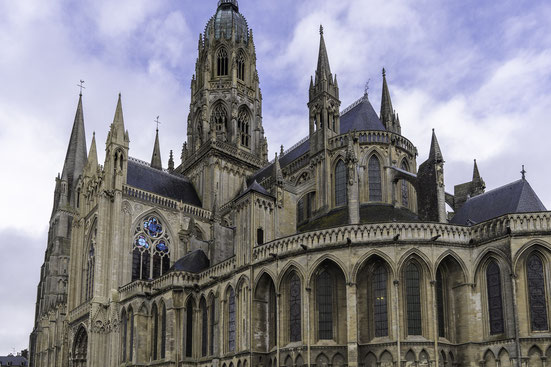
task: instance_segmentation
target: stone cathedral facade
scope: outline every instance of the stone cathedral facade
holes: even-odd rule
[[[525,178],[488,191],[475,163],[472,180],[452,187],[444,182],[445,158],[433,131],[429,157],[418,157],[417,149],[401,132],[401,122],[393,107],[384,69],[380,114],[376,113],[367,94],[345,109],[340,105],[338,80],[332,70],[321,28],[319,55],[309,87],[309,100],[301,123],[309,125],[309,136],[269,161],[262,117],[262,99],[253,35],[235,0],[221,0],[199,39],[195,74],[191,82],[191,102],[179,165],[171,153],[166,170],[163,166],[157,133],[150,163],[130,157],[132,131],[126,130],[120,94],[105,146],[105,162],[98,162],[95,136],[87,150],[82,99],[80,95],[62,174],[57,177],[46,253],[37,294],[35,326],[30,338],[31,367],[160,366],[164,367],[333,366],[393,367],[398,366],[526,366],[543,367],[551,364],[551,216]]]

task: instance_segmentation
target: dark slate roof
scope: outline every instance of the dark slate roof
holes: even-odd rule
[[[507,214],[546,211],[545,207],[526,180],[521,179],[472,198],[468,199],[452,218],[451,223],[463,225],[470,225],[475,224]]]
[[[364,96],[356,105],[348,109],[340,118],[340,133],[342,134],[354,130],[360,131],[361,130],[385,130],[385,128],[367,97]]]
[[[127,184],[133,187],[150,192],[189,204],[201,207],[201,202],[192,183],[188,179],[183,176],[172,174],[156,169],[149,167],[147,164],[138,162],[130,158],[128,162]]]
[[[210,262],[203,250],[199,249],[189,253],[175,262],[171,269],[175,271],[184,271],[192,273],[198,273],[206,269],[210,266]]]
[[[248,193],[253,191],[270,197],[273,197],[266,189],[255,180],[253,180],[253,182],[249,184],[249,185],[245,191],[240,194],[237,198],[240,198]]]
[[[0,356],[0,365],[5,366],[11,365],[12,366],[28,366],[28,362],[27,359],[21,356]],[[8,363],[11,362],[11,364]]]

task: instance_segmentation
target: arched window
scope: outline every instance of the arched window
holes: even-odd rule
[[[215,126],[216,132],[226,132],[227,130],[227,123],[228,119],[226,110],[222,104],[218,104],[213,111],[211,117],[211,126]]]
[[[496,261],[492,260],[489,264],[486,270],[487,289],[488,297],[488,306],[490,326],[490,335],[501,334],[504,332],[503,311],[502,299],[501,280],[500,269]]]
[[[333,339],[333,280],[330,274],[324,268],[318,275],[316,281],[316,293],[318,313],[318,338],[321,340]]]
[[[408,184],[406,180],[401,180],[401,196],[402,206],[407,207],[409,206],[409,191]],[[401,165],[401,169],[405,171],[409,171],[408,166],[405,160],[403,160]]]
[[[379,159],[374,155],[372,155],[369,160],[368,165],[368,175],[369,197],[369,201],[382,201],[381,171]]]
[[[229,351],[235,351],[236,341],[236,311],[235,296],[235,292],[231,286],[229,290],[228,301],[228,347]]]
[[[526,268],[527,274],[531,327],[533,331],[544,331],[548,330],[548,325],[547,306],[545,292],[544,265],[541,258],[536,253],[532,253],[528,259]]]
[[[132,281],[140,279],[144,280],[156,278],[168,271],[170,267],[170,239],[167,231],[163,223],[155,215],[151,215],[144,218],[135,229],[133,250]]]
[[[445,292],[444,278],[440,267],[437,271],[436,280],[436,299],[437,305],[438,327],[439,337],[446,337],[445,319],[445,299],[444,290]]]
[[[388,336],[388,325],[387,302],[387,272],[384,265],[378,263],[373,271],[372,282],[373,315],[375,330],[375,337],[381,337]]]
[[[216,298],[212,297],[210,303],[210,319],[209,332],[210,338],[209,336],[210,341],[209,348],[209,353],[210,355],[214,355],[214,341],[215,333],[214,335],[215,325],[215,299]]]
[[[220,76],[224,76],[228,75],[228,56],[226,51],[223,47],[218,51],[217,56],[217,75]]]
[[[239,52],[237,59],[237,76],[240,80],[244,81],[245,77],[245,58],[243,53],[241,52]]]
[[[152,359],[157,361],[158,357],[158,343],[159,329],[158,310],[156,304],[153,305],[152,314],[152,321],[153,325],[152,330]]]
[[[302,311],[301,296],[301,282],[299,276],[294,272],[290,278],[289,297],[290,316],[289,320],[290,340],[292,342],[302,341],[301,326],[301,315]]]
[[[166,325],[167,327],[167,316],[166,307],[163,303],[162,307],[161,318],[161,353],[160,351],[161,358],[165,358],[166,356],[166,348],[167,330]]]
[[[418,267],[415,263],[411,262],[406,268],[405,272],[406,290],[407,321],[408,335],[422,335],[421,310],[420,273]]]
[[[250,115],[245,108],[240,108],[238,115],[238,128],[240,135],[240,144],[245,147],[250,148],[250,142],[251,138],[250,133]]]
[[[203,297],[200,302],[201,320],[202,321],[201,328],[201,356],[203,357],[207,356],[208,344],[208,312],[207,308],[206,301]]]
[[[347,197],[347,172],[346,167],[343,161],[339,160],[335,168],[335,206],[345,205],[347,200],[346,195]]]
[[[193,300],[189,297],[186,307],[186,329],[185,334],[186,338],[185,349],[185,357],[192,357],[193,339]]]
[[[95,261],[95,248],[97,233],[97,224],[95,221],[90,232],[89,241],[89,246],[88,251],[86,255],[86,271],[84,279],[84,283],[85,295],[84,300],[89,300],[93,297],[94,283]]]

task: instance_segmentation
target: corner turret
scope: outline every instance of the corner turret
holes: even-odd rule
[[[433,130],[430,150],[428,160],[421,164],[418,171],[418,211],[419,219],[426,221],[430,221],[443,223],[447,222],[445,202],[444,167],[444,160],[434,129]]]

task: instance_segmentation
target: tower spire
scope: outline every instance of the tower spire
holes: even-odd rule
[[[383,81],[381,103],[380,119],[383,124],[387,130],[400,134],[401,134],[401,129],[398,117],[393,108],[390,94],[386,77],[386,71],[384,67],[382,70]]]
[[[324,34],[323,27],[324,26],[320,25],[320,44],[319,48],[318,61],[316,73],[316,80],[319,81],[325,79],[332,84],[332,79],[330,66],[326,47],[324,39]]]
[[[98,164],[97,151],[95,135],[95,132],[94,132],[88,156],[88,159],[86,165],[86,170],[90,173],[94,172],[97,168]]]
[[[82,173],[87,160],[86,142],[83,112],[82,101],[82,96],[80,93],[74,121],[70,138],[62,172],[61,179],[66,182],[68,190],[69,200],[71,200],[73,191],[75,187],[77,179]]]
[[[160,170],[162,170],[162,163],[160,151],[159,136],[159,131],[157,127],[156,132],[156,134],[153,152],[152,155],[151,163],[151,167]]]

